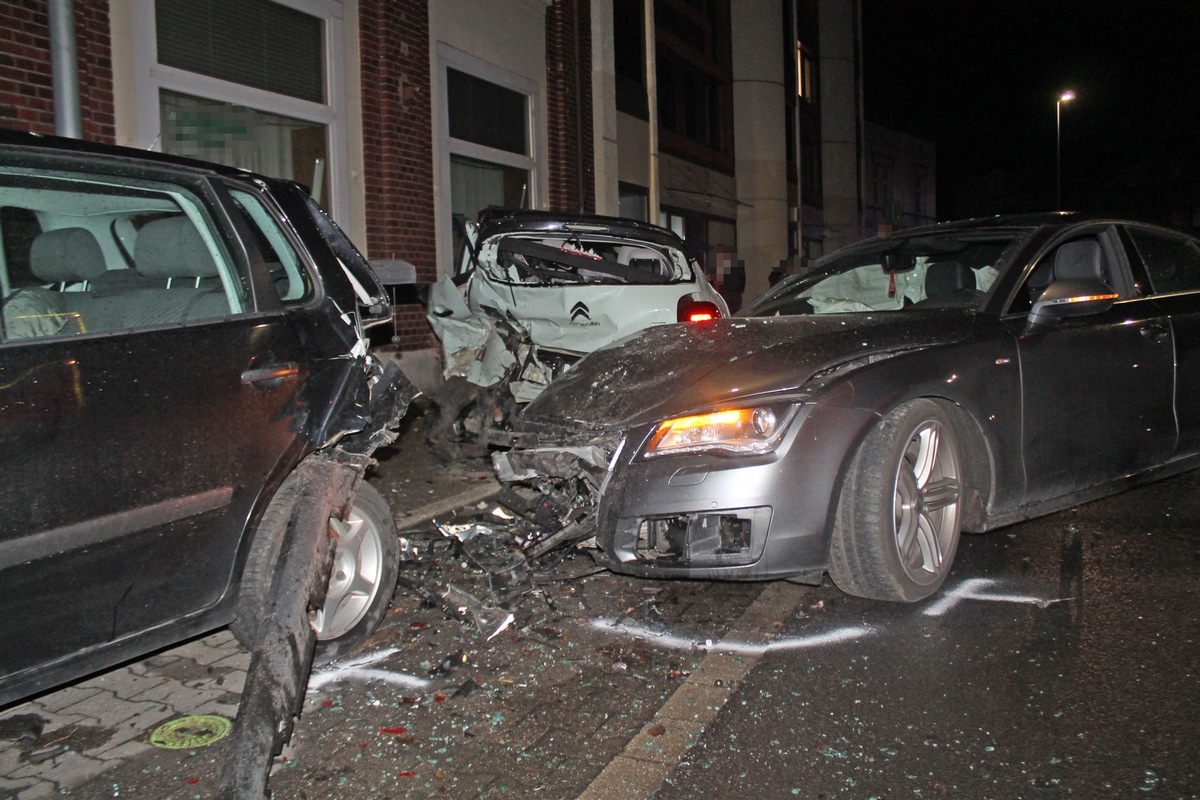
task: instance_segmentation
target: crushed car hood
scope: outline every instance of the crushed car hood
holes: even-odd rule
[[[565,423],[593,430],[621,429],[723,402],[797,390],[817,373],[848,361],[898,350],[914,349],[956,341],[968,335],[974,314],[964,313],[844,314],[819,316],[723,319],[701,325],[681,324],[651,328],[590,354],[555,382],[523,411],[522,418],[538,422]]]

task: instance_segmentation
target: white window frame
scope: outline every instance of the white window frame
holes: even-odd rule
[[[540,207],[541,199],[538,139],[536,122],[539,118],[539,85],[535,82],[439,42],[436,53],[437,78],[440,88],[436,118],[438,127],[440,186],[444,188],[439,197],[437,206],[440,252],[453,253],[451,180],[451,156],[460,156],[528,171],[529,178],[527,206],[532,209]],[[526,155],[519,154],[451,137],[449,131],[448,71],[449,67],[516,92],[526,97]],[[438,258],[439,264],[445,263],[446,259]]]
[[[157,63],[155,0],[133,0],[133,34],[135,51],[138,147],[161,151],[160,92],[165,90],[245,107],[323,125],[328,132],[329,162],[325,179],[332,207],[328,211],[344,226],[350,210],[349,173],[349,154],[344,85],[343,10],[341,0],[271,0],[281,5],[319,18],[323,24],[324,65],[326,103],[316,103],[163,65]]]

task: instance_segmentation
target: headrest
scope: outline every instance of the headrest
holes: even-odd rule
[[[966,289],[975,291],[976,285],[974,272],[968,267],[957,261],[944,261],[932,263],[928,266],[925,278],[925,290],[927,298],[951,294],[957,291]]]
[[[78,281],[90,281],[106,272],[107,265],[98,241],[91,232],[83,228],[64,228],[41,232],[34,240],[30,252],[30,268],[38,279],[46,282],[67,283]]]
[[[1062,244],[1056,251],[1054,265],[1055,279],[1095,278],[1107,282],[1107,277],[1104,273],[1102,255],[1099,242],[1093,239],[1083,239]]]
[[[191,220],[185,216],[180,215],[155,220],[142,227],[138,234],[135,247],[135,267],[140,274],[147,277],[183,278],[210,277],[218,275],[216,264]]]

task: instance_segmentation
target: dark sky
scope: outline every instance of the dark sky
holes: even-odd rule
[[[1017,211],[1047,210],[1055,206],[1055,99],[1066,89],[1074,90],[1078,99],[1062,106],[1062,207],[1193,225],[1192,210],[1200,211],[1200,0],[863,0],[865,112],[868,120],[934,141],[938,152],[938,217],[942,219]]]

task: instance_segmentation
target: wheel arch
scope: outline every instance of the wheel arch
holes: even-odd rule
[[[995,474],[993,448],[987,436],[973,414],[962,405],[947,397],[927,394],[926,398],[938,404],[950,420],[959,449],[960,469],[963,474],[959,484],[966,490],[961,498],[962,503],[960,521],[961,529],[966,532],[978,532],[983,530],[995,495]]]

